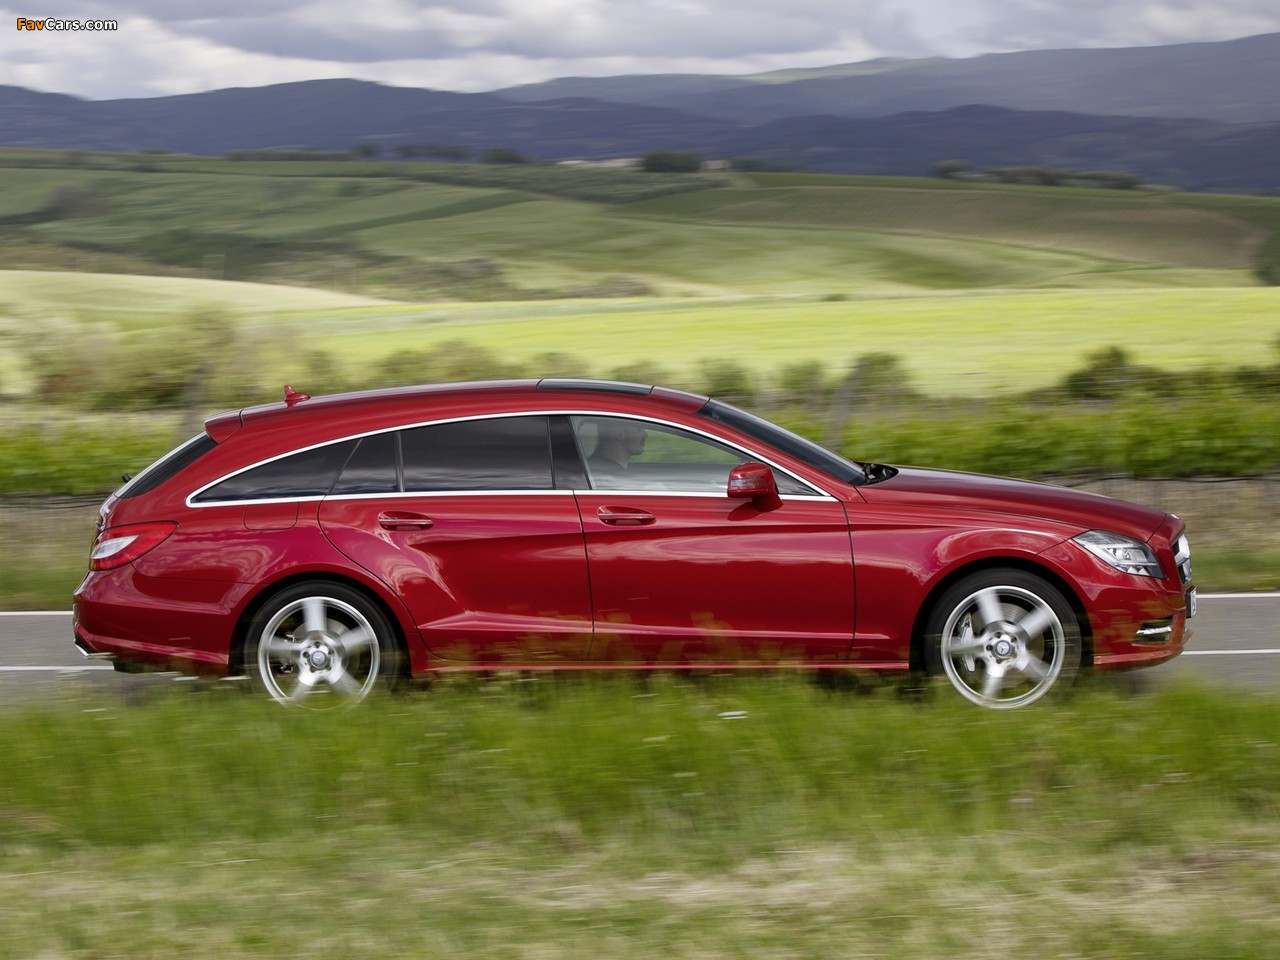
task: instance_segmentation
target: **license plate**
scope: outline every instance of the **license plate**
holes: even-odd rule
[[[1187,593],[1186,601],[1187,609],[1187,614],[1188,620],[1196,615],[1197,607],[1197,590],[1193,587]]]

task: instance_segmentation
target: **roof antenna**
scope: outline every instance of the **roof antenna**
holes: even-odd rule
[[[288,408],[296,405],[297,403],[311,399],[309,394],[297,392],[289,385],[285,385],[284,389],[285,393],[285,402]]]

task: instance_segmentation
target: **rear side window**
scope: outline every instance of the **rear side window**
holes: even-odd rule
[[[234,475],[202,491],[193,497],[191,501],[201,503],[251,500],[290,499],[325,496],[350,456],[357,442],[349,440],[295,453],[254,467]]]
[[[217,445],[215,441],[204,432],[193,437],[149,466],[119,489],[116,495],[121,498],[131,498],[149,492],[197,461]]]
[[[497,418],[440,424],[406,430],[401,433],[403,476],[405,492],[504,490],[551,490],[553,486],[548,418],[543,416]]]

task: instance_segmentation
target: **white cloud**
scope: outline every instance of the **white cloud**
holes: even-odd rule
[[[1008,50],[1065,47],[1103,47],[1159,45],[1174,43],[1224,40],[1280,30],[1280,5],[1273,0],[1223,0],[1217,3],[1200,0],[1000,0],[986,0],[990,15],[969,29],[964,41],[988,49]]]

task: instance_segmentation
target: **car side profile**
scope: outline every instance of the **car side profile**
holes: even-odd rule
[[[166,669],[213,676],[246,675],[277,701],[318,707],[359,700],[376,689],[441,671],[636,668],[828,668],[935,673],[966,699],[984,707],[1014,709],[1068,687],[1079,671],[1150,667],[1182,652],[1196,601],[1185,525],[1174,515],[1097,495],[1011,479],[850,461],[752,414],[716,400],[668,388],[605,381],[547,379],[432,385],[311,398],[287,388],[285,401],[214,416],[199,434],[123,484],[102,506],[88,573],[75,594],[75,644],[86,654],[111,657],[121,669]]]

